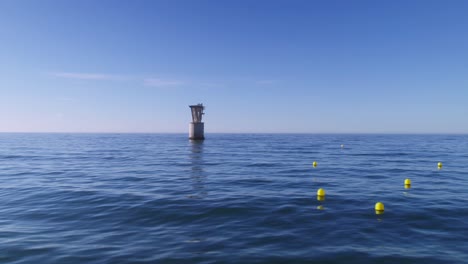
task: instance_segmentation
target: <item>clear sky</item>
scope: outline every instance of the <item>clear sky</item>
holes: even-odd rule
[[[206,132],[380,133],[468,133],[468,1],[406,1],[329,1],[246,1],[191,0],[145,1],[86,0],[74,1],[0,0],[0,132],[187,132],[191,117],[188,104],[204,103],[207,107],[204,119]]]

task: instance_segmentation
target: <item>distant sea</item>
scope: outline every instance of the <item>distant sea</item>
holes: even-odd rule
[[[0,263],[425,263],[468,263],[468,135],[326,135],[304,134],[207,134],[204,142],[190,142],[185,134],[4,134],[0,135]],[[385,213],[377,215],[374,209],[375,202],[384,202]],[[316,192],[320,187],[326,191],[325,201],[317,201]],[[404,181],[408,177],[412,182],[411,188],[405,190]],[[437,162],[442,162],[442,169],[438,169]]]

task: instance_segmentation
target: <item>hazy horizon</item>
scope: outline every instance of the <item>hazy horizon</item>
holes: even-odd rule
[[[402,135],[402,136],[409,135],[407,136],[416,135],[414,136],[423,135],[429,135],[439,136],[443,135],[460,136],[467,136],[468,133],[383,133],[364,133],[366,132],[358,133],[334,132],[307,133],[305,132],[209,132],[204,134],[209,136],[211,134],[215,135],[222,134],[233,134],[233,135],[237,134],[241,135],[242,134],[267,135],[275,134],[294,135],[390,135],[388,136],[395,135],[395,136]],[[185,135],[189,133],[185,132],[81,132],[65,131],[60,132],[0,132],[0,134],[131,134],[141,134],[156,135],[160,134],[165,135]]]

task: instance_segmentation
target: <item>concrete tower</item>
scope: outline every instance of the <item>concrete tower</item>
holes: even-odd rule
[[[189,130],[189,138],[193,140],[204,140],[204,124],[202,121],[202,117],[204,114],[203,110],[206,108],[202,104],[198,104],[196,105],[190,105],[192,116],[192,122],[190,123]]]

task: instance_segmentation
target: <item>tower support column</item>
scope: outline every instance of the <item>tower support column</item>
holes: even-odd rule
[[[204,140],[204,123],[202,122],[197,123],[191,122],[189,126],[189,139],[196,140]]]

